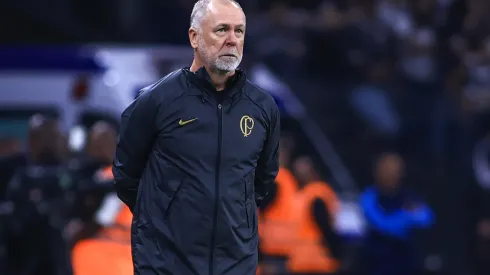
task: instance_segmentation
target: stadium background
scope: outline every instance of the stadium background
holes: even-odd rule
[[[239,0],[247,15],[247,34],[243,66],[253,80],[275,97],[283,112],[283,131],[294,137],[294,156],[311,156],[319,173],[337,192],[343,203],[338,229],[349,249],[346,257],[354,259],[364,228],[356,203],[359,192],[373,183],[372,169],[379,153],[396,150],[405,160],[407,167],[405,183],[417,191],[435,211],[436,224],[417,239],[428,271],[443,274],[474,274],[479,259],[489,263],[490,182],[489,178],[490,52],[490,2],[483,0],[335,0],[271,1]],[[176,68],[188,65],[192,57],[186,37],[193,0],[166,1],[158,0],[38,1],[0,1],[0,126],[3,156],[24,148],[28,118],[35,113],[47,111],[59,117],[74,152],[82,147],[83,130],[102,118],[117,126],[117,112],[135,96],[137,90]],[[2,226],[9,224],[8,209],[4,204]],[[356,261],[352,260],[351,269],[356,271]]]

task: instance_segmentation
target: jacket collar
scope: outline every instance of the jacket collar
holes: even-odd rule
[[[195,85],[200,88],[201,92],[203,92],[209,96],[216,92],[216,89],[212,83],[211,79],[206,69],[202,67],[195,72],[191,72],[189,67],[185,67],[183,70],[185,74],[189,81]],[[227,80],[225,90],[221,92],[227,93],[227,98],[231,100],[237,96],[242,93],[246,80],[246,75],[244,71],[240,69],[237,69],[232,77]]]

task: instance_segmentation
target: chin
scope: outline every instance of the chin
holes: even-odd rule
[[[217,71],[224,72],[232,72],[236,70],[238,66],[214,66],[214,67]]]
[[[221,71],[228,71],[230,72],[236,70],[238,68],[239,64],[238,62],[235,62],[231,64],[216,64],[216,68]]]

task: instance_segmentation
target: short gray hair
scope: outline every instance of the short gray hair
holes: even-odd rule
[[[206,14],[209,4],[213,1],[211,0],[198,0],[194,5],[191,15],[190,20],[190,27],[195,29],[198,30],[200,29],[200,25],[202,21]],[[239,7],[242,8],[240,4],[235,0],[226,0],[235,4]]]

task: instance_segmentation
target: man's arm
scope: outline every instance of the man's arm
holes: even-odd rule
[[[270,187],[274,185],[274,181],[277,175],[279,168],[278,151],[280,136],[280,115],[279,110],[275,106],[271,119],[268,131],[268,135],[263,149],[259,158],[255,178],[255,200],[258,207],[267,194]]]
[[[115,188],[118,196],[132,211],[136,201],[137,194],[140,178],[146,165],[148,157],[153,145],[155,134],[155,119],[157,111],[155,102],[151,97],[151,90],[143,90],[140,94],[124,111],[121,117],[120,131],[113,166],[113,171],[115,182]]]
[[[274,203],[276,199],[277,193],[277,184],[275,181],[268,189],[267,195],[266,195],[260,203],[260,211],[263,213],[265,213]]]
[[[365,217],[370,224],[372,226],[378,230],[387,234],[394,236],[404,236],[412,222],[410,215],[407,211],[402,210],[394,212],[389,214],[384,212],[377,204],[377,196],[374,190],[368,188],[361,196],[360,205],[363,210]]]
[[[333,218],[322,199],[316,199],[313,204],[311,209],[316,221],[317,225],[321,229],[323,236],[324,241],[329,250],[331,254],[330,256],[336,259],[340,259],[341,251],[341,241],[334,229]]]

